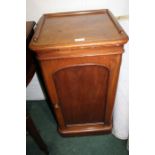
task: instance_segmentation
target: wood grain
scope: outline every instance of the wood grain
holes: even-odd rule
[[[102,10],[100,11],[92,12],[88,11],[80,12],[73,12],[64,14],[60,13],[52,14],[46,14],[41,17],[41,21],[45,21],[44,22],[40,22],[37,29],[36,28],[36,33],[33,37],[38,39],[36,40],[35,38],[35,42],[31,42],[30,47],[35,50],[37,51],[49,49],[53,50],[54,49],[60,49],[77,47],[98,46],[104,45],[105,46],[117,45],[121,45],[127,42],[128,38],[127,36],[121,27],[114,19],[111,13],[107,10]],[[75,42],[74,40],[78,38],[84,38],[85,41],[81,42]]]
[[[104,122],[105,111],[106,99],[107,86],[108,82],[109,70],[103,66],[96,65],[90,64],[86,64],[84,65],[78,65],[65,68],[58,70],[54,75],[53,74],[55,83],[59,98],[59,103],[62,108],[63,116],[64,116],[65,124],[75,124],[99,122]],[[98,113],[98,115],[95,114]]]
[[[128,37],[124,31],[115,19],[113,15],[107,10],[95,10],[93,11],[71,12],[67,13],[45,14],[44,17],[44,22],[39,22],[38,28],[36,28],[37,40],[35,41],[31,40],[30,47],[33,51],[39,63],[44,82],[50,101],[55,113],[58,124],[58,130],[61,134],[66,136],[108,133],[112,130],[112,114],[115,98],[116,90],[123,50],[123,45],[128,41]]]
[[[26,86],[29,84],[33,77],[35,72],[35,67],[33,59],[32,52],[29,48],[28,46],[32,37],[34,33],[34,28],[33,30],[35,23],[36,22],[31,21],[27,21],[26,24]]]

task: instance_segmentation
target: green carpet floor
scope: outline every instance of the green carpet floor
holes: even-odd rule
[[[48,146],[49,151],[51,155],[128,155],[129,152],[127,151],[126,146],[126,140],[122,140],[115,138],[112,134],[104,135],[91,136],[73,137],[63,137],[57,132],[57,128],[55,120],[52,115],[51,111],[48,106],[46,102],[47,101],[27,101],[27,106],[30,107],[30,112],[31,116],[43,139]],[[26,154],[29,155],[44,155],[44,152],[41,151],[33,140],[29,134],[27,134],[26,149]]]

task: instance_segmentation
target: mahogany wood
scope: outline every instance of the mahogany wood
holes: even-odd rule
[[[33,28],[35,24],[35,22],[29,21],[27,21],[26,24],[26,86],[28,85],[32,78],[35,72],[35,66],[33,60],[32,52],[29,48],[28,46],[32,37],[34,33],[34,29]]]
[[[39,63],[46,89],[57,118],[58,126],[58,131],[63,135],[79,135],[103,133],[107,133],[111,131],[112,125],[112,112],[114,104],[116,90],[124,44],[128,41],[128,37],[109,10],[103,10],[84,11],[64,13],[48,14],[43,15],[40,20],[34,36],[30,43],[30,47],[34,52]]]
[[[32,37],[34,32],[33,27],[34,29],[35,22],[31,21],[27,21],[26,24],[26,87],[29,84],[32,79],[35,72],[35,67],[33,59],[32,52],[29,48],[28,45]],[[29,133],[33,138],[36,142],[40,149],[46,153],[47,155],[49,154],[47,146],[44,142],[39,133],[30,115],[28,110],[26,110],[26,128]]]
[[[62,69],[57,71],[53,76],[56,87],[56,89],[59,99],[59,103],[61,107],[65,122],[66,125],[73,124],[91,123],[102,122],[104,121],[105,111],[104,111],[106,103],[106,94],[108,85],[108,78],[109,74],[108,69],[103,66],[88,64],[83,65],[78,66],[80,65],[64,68]],[[95,114],[98,113],[97,115]]]
[[[41,150],[43,151],[48,155],[49,154],[47,145],[45,144],[38,131],[30,115],[28,113],[26,120],[26,128],[29,133],[33,138]]]

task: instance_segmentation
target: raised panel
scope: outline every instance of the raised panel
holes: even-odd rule
[[[59,101],[59,104],[61,108],[64,119],[66,125],[92,123],[104,123],[106,104],[107,92],[108,86],[109,72],[108,68],[105,67],[100,65],[90,64],[84,64],[86,65],[69,66],[71,67],[64,68],[59,70],[53,74],[53,77]]]

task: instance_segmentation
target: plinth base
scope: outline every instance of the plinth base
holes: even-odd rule
[[[74,136],[83,135],[87,135],[102,134],[111,133],[112,128],[112,124],[108,125],[102,124],[92,124],[94,125],[90,124],[92,125],[88,124],[90,125],[69,125],[65,128],[61,129],[62,128],[58,128],[59,133],[63,136]]]

